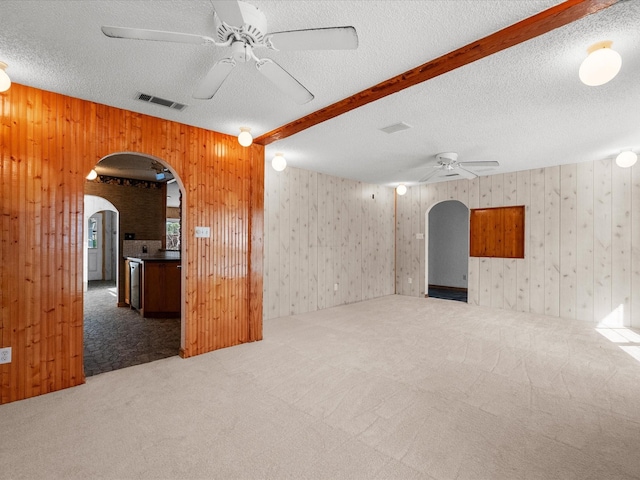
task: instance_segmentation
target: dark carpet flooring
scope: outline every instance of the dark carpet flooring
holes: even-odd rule
[[[451,300],[459,301],[467,303],[467,291],[452,290],[448,289],[443,289],[430,287],[428,291],[429,298],[430,297]]]
[[[85,376],[89,376],[178,355],[180,346],[180,319],[145,319],[128,307],[117,307],[116,285],[112,282],[90,282],[84,300],[84,362]]]

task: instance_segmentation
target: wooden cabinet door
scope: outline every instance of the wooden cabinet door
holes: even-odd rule
[[[176,312],[179,314],[181,310],[181,273],[180,264],[176,262],[165,264],[164,271],[163,270],[165,292],[163,308],[167,312]]]
[[[143,299],[143,317],[172,317],[180,315],[181,307],[181,272],[179,266],[179,262],[144,262]]]

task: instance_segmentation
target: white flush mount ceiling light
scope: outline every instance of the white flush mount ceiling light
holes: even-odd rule
[[[622,62],[620,54],[611,48],[612,41],[604,41],[592,45],[588,50],[589,53],[587,57],[582,63],[579,70],[579,76],[581,81],[588,86],[600,86],[610,81],[617,75],[620,70]]]
[[[619,154],[616,158],[616,163],[619,167],[626,168],[632,167],[637,161],[638,156],[634,151],[628,150],[629,151],[624,151]]]
[[[0,92],[2,92],[7,91],[10,87],[11,85],[11,81],[9,77],[6,72],[7,64],[3,62],[0,61]]]
[[[283,154],[278,152],[278,154],[277,152],[271,162],[272,164],[272,168],[278,172],[282,171],[286,168],[287,164],[286,159],[285,159]]]
[[[238,141],[241,146],[246,147],[250,146],[253,142],[253,138],[250,132],[251,129],[247,127],[240,127],[240,133],[238,136]]]
[[[98,175],[94,168],[92,169],[86,177],[87,180],[92,180],[96,179]]]
[[[407,192],[407,187],[403,184],[401,184],[396,187],[396,191],[398,195],[402,196],[406,194]]]

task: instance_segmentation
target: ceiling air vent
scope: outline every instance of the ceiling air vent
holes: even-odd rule
[[[183,104],[151,95],[142,93],[138,93],[136,96],[136,99],[149,103],[151,103],[159,105],[180,111],[184,110],[188,106]]]
[[[390,134],[405,130],[412,128],[411,126],[403,122],[401,122],[379,129],[382,131],[388,134]]]

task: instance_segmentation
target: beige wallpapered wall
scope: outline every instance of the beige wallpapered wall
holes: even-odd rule
[[[425,249],[425,240],[417,239],[415,233],[425,233],[425,213],[437,202],[450,199],[459,200],[470,208],[521,205],[526,205],[525,246],[525,259],[487,259],[471,258],[469,262],[469,303],[500,308],[596,322],[607,318],[621,321],[626,326],[640,327],[640,166],[621,170],[611,159],[490,176],[414,187],[403,197],[398,197],[397,218],[397,284],[399,293],[414,296],[424,295]],[[410,276],[421,279],[420,283],[406,281]]]
[[[265,177],[264,319],[312,311],[364,300],[394,293],[394,190],[388,187],[371,185],[289,167],[284,172],[275,172],[267,162]]]

